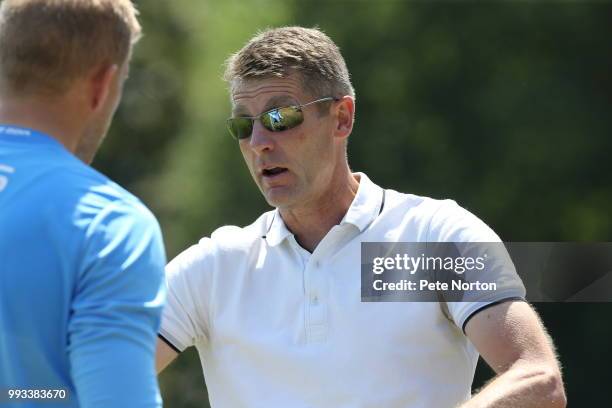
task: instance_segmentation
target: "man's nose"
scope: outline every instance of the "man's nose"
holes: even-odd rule
[[[268,151],[272,150],[274,146],[274,142],[272,132],[264,127],[259,120],[256,120],[253,125],[253,130],[250,139],[249,143],[251,148],[258,154]]]

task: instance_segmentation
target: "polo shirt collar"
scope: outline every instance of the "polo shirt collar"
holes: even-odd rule
[[[267,243],[271,246],[275,246],[279,244],[286,238],[293,234],[288,229],[285,224],[278,209],[275,209],[269,217],[269,227],[265,236]]]
[[[368,227],[381,212],[383,204],[383,192],[382,188],[373,183],[364,173],[354,173],[355,176],[358,176],[360,181],[357,193],[345,216],[341,222],[341,225],[347,223],[356,226],[362,232]]]
[[[353,174],[359,178],[359,187],[356,195],[346,214],[340,224],[351,224],[358,228],[362,233],[380,213],[384,204],[383,199],[384,194],[382,188],[373,183],[365,174],[357,172]],[[292,234],[286,226],[277,208],[269,217],[269,227],[265,235],[267,243],[271,246],[275,246],[279,244],[286,238]]]

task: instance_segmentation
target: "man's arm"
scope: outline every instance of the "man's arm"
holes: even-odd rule
[[[160,338],[158,337],[157,341],[156,350],[156,370],[158,374],[165,369],[172,361],[178,357],[179,353]]]
[[[193,245],[174,258],[166,267],[167,302],[164,308],[162,321],[157,340],[155,364],[157,373],[161,372],[169,364],[186,348],[196,345],[196,341],[206,341],[208,332],[208,306],[212,284],[212,275],[213,269],[212,262],[211,242],[209,238],[203,238],[197,245]]]
[[[533,309],[527,303],[519,301],[509,301],[485,309],[479,312],[470,319],[465,328],[466,334],[485,360],[498,375],[469,401],[460,408],[477,408],[493,407],[497,408],[514,407],[522,407],[553,408],[566,406],[566,398],[560,370],[551,340]]]
[[[157,223],[151,214],[132,205],[117,202],[103,209],[89,227],[83,263],[75,290],[69,327],[68,350],[71,366],[71,373],[80,407],[161,407],[161,402],[154,367],[155,341],[166,293],[163,278],[165,257],[161,235]]]

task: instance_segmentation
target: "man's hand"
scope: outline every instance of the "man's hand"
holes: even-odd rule
[[[460,408],[511,407],[522,407],[553,408],[566,406],[566,398],[560,370],[552,343],[537,315],[530,305],[524,302],[509,301],[483,310],[475,315],[468,323],[465,330],[467,335],[484,359],[498,375],[468,402]]]

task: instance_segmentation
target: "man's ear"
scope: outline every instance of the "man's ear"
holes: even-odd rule
[[[347,138],[351,134],[353,126],[354,121],[355,107],[355,102],[353,97],[349,96],[343,96],[337,103],[335,107],[335,113],[337,120],[336,128],[334,132],[334,137]]]
[[[89,101],[90,108],[94,111],[98,110],[102,105],[103,107],[110,94],[116,76],[119,75],[119,68],[117,64],[113,64],[111,65],[103,65],[95,69],[89,77],[90,94]]]

